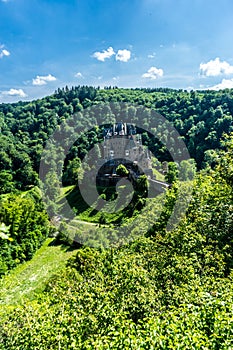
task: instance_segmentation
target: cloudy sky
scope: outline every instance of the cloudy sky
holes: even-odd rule
[[[210,89],[233,88],[233,0],[70,0],[0,0],[0,102],[11,102],[21,100],[30,100],[53,93],[56,88],[68,85],[82,85],[132,87],[166,87],[184,89]]]

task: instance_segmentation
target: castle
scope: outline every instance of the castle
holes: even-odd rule
[[[104,163],[98,171],[97,179],[97,183],[101,185],[114,185],[118,181],[119,177],[116,172],[118,165],[122,164],[129,170],[129,177],[134,179],[143,174],[147,175],[149,178],[153,176],[150,156],[148,150],[143,147],[141,135],[137,131],[135,125],[120,122],[112,125],[112,126],[104,128],[104,133],[103,152]]]

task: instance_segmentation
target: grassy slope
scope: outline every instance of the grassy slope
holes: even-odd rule
[[[58,199],[58,203],[60,207],[62,213],[62,208],[66,200],[67,200],[71,208],[75,208],[76,214],[76,221],[79,222],[79,227],[81,223],[82,224],[91,225],[95,224],[99,224],[99,222],[102,212],[94,209],[88,206],[77,189],[73,186],[63,187],[60,196]],[[120,218],[124,218],[124,213],[120,212],[114,212],[114,204],[110,202],[105,206],[109,208],[112,213],[105,213],[106,223],[108,224],[116,221]],[[64,212],[64,215],[68,214]],[[88,229],[88,226],[87,227],[84,229]]]
[[[76,251],[70,251],[60,246],[51,245],[53,239],[51,238],[46,240],[42,247],[39,249],[31,260],[20,265],[13,270],[0,281],[0,304],[15,304],[22,303],[25,298],[32,300],[36,293],[41,290],[50,277],[61,269],[65,267],[66,262]]]

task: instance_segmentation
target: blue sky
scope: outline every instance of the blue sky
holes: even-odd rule
[[[0,0],[0,102],[11,102],[21,100],[30,100],[50,94],[58,87],[84,84],[98,86],[115,85],[121,87],[166,87],[186,89],[218,89],[226,87],[233,87],[233,0],[227,0],[66,0]]]

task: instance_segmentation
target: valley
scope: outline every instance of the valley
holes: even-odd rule
[[[233,290],[232,286],[233,270],[233,180],[233,90],[207,91],[190,91],[159,88],[151,89],[95,88],[91,86],[78,86],[59,90],[52,95],[36,100],[11,104],[0,104],[0,284],[0,350],[105,349],[231,349],[233,336]]]

